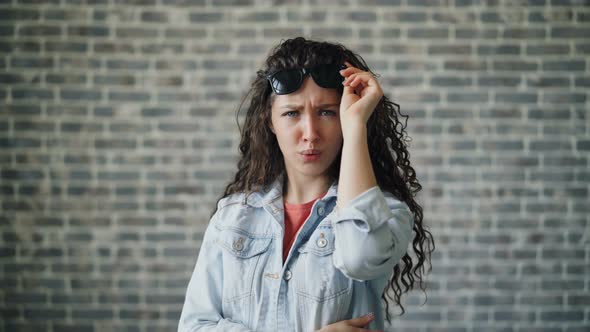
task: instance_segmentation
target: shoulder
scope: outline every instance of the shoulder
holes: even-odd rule
[[[245,193],[241,192],[237,193],[234,193],[224,197],[219,200],[217,204],[217,210],[219,211],[237,204],[241,204],[245,203]]]
[[[212,223],[219,225],[217,226],[231,224],[248,216],[252,212],[253,208],[252,204],[250,202],[252,197],[247,197],[246,193],[242,192],[234,193],[220,199],[217,204],[217,209],[212,219]],[[255,192],[249,195],[255,195],[258,193]]]

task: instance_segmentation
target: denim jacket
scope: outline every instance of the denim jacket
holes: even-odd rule
[[[246,198],[244,193],[229,195],[218,202],[218,208],[206,229],[195,267],[188,285],[178,328],[179,332],[200,331],[314,331],[341,320],[355,318],[374,311],[375,319],[366,329],[384,329],[384,321],[381,302],[381,295],[392,273],[393,266],[404,256],[412,236],[413,215],[406,204],[376,186],[358,195],[346,207],[336,210],[337,180],[332,184],[326,195],[314,203],[310,215],[300,229],[284,263],[282,254],[284,223],[282,176],[266,190],[253,193]]]

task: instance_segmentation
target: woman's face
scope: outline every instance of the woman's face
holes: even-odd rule
[[[285,161],[288,176],[323,176],[337,156],[341,148],[343,142],[339,113],[339,108],[341,97],[336,89],[328,89],[318,86],[308,75],[299,90],[290,94],[276,96],[272,105],[271,120],[271,129],[276,136]]]

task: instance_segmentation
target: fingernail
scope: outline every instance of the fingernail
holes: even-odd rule
[[[374,314],[375,313],[371,312],[367,314],[366,317],[370,318],[374,318]]]

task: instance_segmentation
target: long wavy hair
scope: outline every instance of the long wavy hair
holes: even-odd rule
[[[237,119],[245,102],[250,99],[243,125],[240,129],[241,139],[239,146],[240,157],[235,178],[227,186],[219,200],[232,194],[242,192],[247,195],[266,187],[285,172],[284,160],[275,135],[270,129],[271,107],[275,95],[263,74],[277,70],[314,66],[320,64],[349,62],[355,67],[373,73],[368,67],[364,59],[341,44],[309,40],[302,37],[284,40],[273,48],[265,62],[265,67],[257,72],[257,76],[241,102],[236,114]],[[406,203],[413,213],[415,234],[412,244],[417,260],[414,265],[412,258],[408,253],[394,266],[391,277],[381,297],[386,303],[386,319],[391,324],[388,297],[401,307],[401,315],[405,314],[405,310],[400,300],[402,294],[412,290],[417,279],[422,290],[426,296],[426,285],[423,279],[426,261],[429,266],[428,272],[432,271],[431,254],[435,249],[433,235],[424,227],[422,207],[415,201],[414,196],[422,189],[410,164],[409,155],[406,144],[407,134],[404,130],[407,125],[408,115],[402,115],[399,105],[383,96],[368,120],[367,127],[369,152],[378,185],[382,190],[390,192],[398,199]],[[339,178],[341,152],[326,172],[332,181]],[[389,294],[389,288],[393,289],[394,297]],[[404,125],[400,120],[403,116],[406,120]],[[217,205],[212,214],[216,213]],[[339,88],[340,95],[343,89]]]

